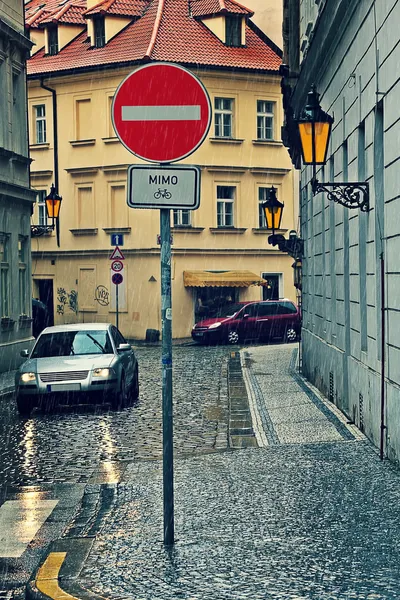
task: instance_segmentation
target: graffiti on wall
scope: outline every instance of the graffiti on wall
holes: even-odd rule
[[[66,306],[71,312],[78,313],[78,295],[76,290],[72,290],[68,293],[64,288],[60,287],[57,290],[57,305],[56,310],[58,315],[64,315]]]
[[[109,304],[109,293],[108,289],[104,286],[102,285],[98,285],[95,291],[95,300],[102,306],[108,306]]]

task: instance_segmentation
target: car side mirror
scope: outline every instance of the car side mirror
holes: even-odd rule
[[[20,356],[24,358],[28,358],[29,356],[29,351],[28,349],[24,349],[20,351]]]
[[[130,344],[126,343],[122,343],[118,345],[117,351],[121,352],[128,351],[132,350],[132,348]]]

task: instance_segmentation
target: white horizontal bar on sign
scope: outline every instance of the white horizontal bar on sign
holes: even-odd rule
[[[169,105],[165,106],[122,106],[122,120],[126,121],[196,121],[201,119],[200,110],[200,105]]]

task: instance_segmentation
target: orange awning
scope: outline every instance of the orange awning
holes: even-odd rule
[[[185,287],[248,287],[254,285],[262,286],[267,285],[267,281],[261,278],[252,272],[244,270],[226,271],[209,271],[196,270],[192,271],[184,271],[183,274]]]

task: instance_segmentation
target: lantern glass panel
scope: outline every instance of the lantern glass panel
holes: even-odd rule
[[[303,160],[304,164],[325,164],[331,128],[331,123],[327,122],[319,122],[315,123],[311,122],[299,122],[299,130],[302,148]]]
[[[61,201],[59,198],[55,199],[47,198],[46,201],[47,214],[48,218],[58,218],[59,214],[60,207]]]
[[[265,209],[265,215],[267,224],[267,228],[273,230],[278,230],[280,227],[283,209],[283,205],[279,206],[268,207],[268,205]]]

